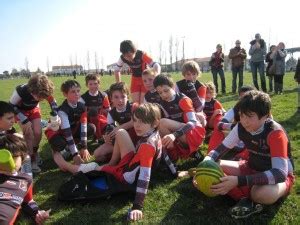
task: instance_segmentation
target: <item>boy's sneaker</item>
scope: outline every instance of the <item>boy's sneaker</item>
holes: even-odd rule
[[[98,164],[94,162],[92,162],[85,164],[81,164],[78,169],[78,173],[80,171],[84,173],[90,172],[91,171],[96,170],[97,166],[98,168],[99,166]]]
[[[40,173],[41,171],[40,167],[38,165],[37,161],[32,161],[34,162],[31,162],[32,173]]]
[[[236,205],[231,208],[230,207],[229,213],[233,218],[237,219],[246,218],[253,214],[258,213],[259,213],[263,210],[263,206],[260,204],[252,202],[250,199],[246,198],[242,198]]]

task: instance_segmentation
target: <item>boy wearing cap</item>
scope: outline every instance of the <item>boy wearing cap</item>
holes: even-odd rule
[[[224,59],[224,55],[222,52],[222,47],[219,43],[216,47],[216,52],[213,53],[210,60],[209,64],[210,64],[213,77],[213,81],[216,88],[216,92],[218,93],[218,81],[217,77],[218,73],[220,75],[222,90],[222,94],[225,94],[226,92],[226,88],[224,72],[223,67]]]
[[[232,68],[231,66],[233,78],[232,81],[232,93],[236,93],[237,86],[236,84],[237,74],[239,75],[239,79],[238,88],[241,88],[243,85],[243,77],[244,61],[247,56],[245,49],[244,49],[240,47],[241,43],[240,40],[236,40],[235,45],[236,45],[234,48],[230,49],[229,57],[232,61]]]

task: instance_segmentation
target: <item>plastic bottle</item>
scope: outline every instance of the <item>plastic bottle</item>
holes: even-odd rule
[[[59,118],[56,112],[52,111],[50,113],[50,126],[49,126],[53,131],[57,131],[59,128]]]

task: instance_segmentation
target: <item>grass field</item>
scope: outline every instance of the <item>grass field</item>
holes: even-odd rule
[[[139,223],[150,224],[223,224],[300,224],[300,181],[298,178],[290,196],[274,205],[266,207],[262,213],[258,215],[254,215],[246,220],[234,220],[228,214],[228,209],[235,203],[226,197],[207,198],[203,195],[192,186],[190,179],[179,179],[175,180],[162,168],[152,175],[150,185],[149,191],[145,200],[144,211],[144,219]],[[125,214],[131,206],[132,200],[132,196],[127,196],[123,195],[115,196],[110,199],[91,203],[79,203],[67,204],[57,201],[57,191],[59,187],[70,174],[59,171],[53,161],[51,155],[51,151],[44,135],[40,147],[41,154],[44,161],[42,172],[34,178],[35,199],[39,204],[42,209],[52,209],[51,215],[50,224],[120,224],[125,222]],[[272,95],[272,112],[274,119],[285,127],[289,135],[292,144],[294,160],[296,165],[295,174],[300,176],[299,162],[300,152],[300,114],[296,112],[297,108],[297,86],[293,79],[293,73],[288,73],[284,78],[284,84],[285,90],[284,95]],[[0,100],[8,100],[16,85],[27,82],[25,79],[17,79],[13,80],[0,80]],[[228,95],[218,97],[226,110],[233,106],[237,99],[236,95],[226,94]],[[60,91],[60,85],[63,81],[68,79],[68,77],[63,77],[59,78],[51,78],[56,85],[55,96],[59,104],[63,102],[63,97]],[[105,91],[114,80],[114,77],[104,76],[101,81],[101,89]],[[41,103],[43,119],[48,119],[50,109],[46,102]],[[181,162],[181,168],[186,169],[195,165],[194,160]],[[227,93],[231,92],[231,73],[226,74]],[[22,214],[17,224],[30,224],[30,220]],[[251,84],[252,79],[250,73],[245,73],[244,84]],[[211,73],[203,73],[201,80],[205,82],[212,78]],[[82,84],[82,93],[86,90],[84,83],[84,77],[78,77],[77,80]],[[180,74],[173,74],[174,80],[182,79]],[[129,84],[129,76],[123,76],[123,80]],[[207,148],[205,144],[202,149],[205,153]],[[90,145],[90,149],[94,149],[95,145]]]

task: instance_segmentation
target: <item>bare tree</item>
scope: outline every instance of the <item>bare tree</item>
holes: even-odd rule
[[[49,57],[47,55],[46,61],[47,71],[49,74]]]
[[[162,39],[159,43],[159,63],[162,64],[162,54],[163,54],[162,50],[163,44]]]
[[[170,65],[172,65],[172,61],[173,51],[173,37],[171,34],[169,41],[169,53],[170,61]],[[171,69],[172,71],[172,66]]]
[[[87,66],[88,72],[90,69],[90,55],[88,50],[87,52]]]
[[[176,38],[175,43],[175,59],[176,63],[175,64],[175,70],[178,71],[178,56],[179,46],[179,42],[178,38]]]
[[[27,57],[25,57],[25,64],[24,62],[26,70],[28,73],[29,71],[29,62]]]
[[[97,52],[95,52],[95,63],[96,75],[98,72],[99,68],[99,64],[97,54]]]

